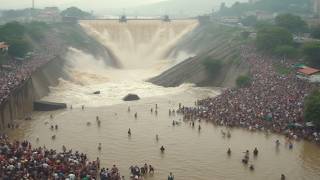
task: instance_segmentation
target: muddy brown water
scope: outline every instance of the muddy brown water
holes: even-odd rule
[[[212,92],[195,89],[167,96],[149,98],[138,101],[102,107],[88,107],[83,110],[79,107],[75,107],[71,110],[53,112],[54,118],[50,120],[50,113],[34,113],[33,121],[24,121],[18,130],[8,132],[12,139],[26,139],[30,141],[36,146],[44,146],[62,151],[62,145],[88,154],[89,158],[94,161],[97,156],[101,159],[102,167],[111,167],[114,163],[120,168],[121,174],[128,178],[130,165],[137,165],[141,167],[144,163],[151,164],[155,167],[155,174],[151,176],[146,176],[145,179],[154,180],[166,179],[169,172],[173,172],[176,180],[272,180],[279,179],[282,173],[286,175],[289,180],[320,180],[320,149],[317,145],[303,141],[295,142],[292,151],[286,146],[284,137],[274,134],[268,135],[257,132],[251,132],[241,129],[231,129],[231,138],[223,138],[220,131],[226,128],[217,126],[209,122],[197,122],[194,129],[187,123],[183,122],[178,126],[172,126],[172,120],[180,121],[180,116],[169,116],[168,108],[177,108],[179,102],[188,105],[193,105],[195,100],[212,94]],[[246,149],[251,150],[249,164],[254,164],[256,170],[250,171],[248,167],[240,163]],[[252,152],[255,146],[259,149],[259,156],[253,159]],[[150,113],[150,108],[154,107],[158,103],[158,115]],[[50,131],[50,125],[59,125],[59,130]],[[274,147],[276,139],[280,139],[281,143],[279,148]],[[96,125],[96,115],[100,116],[101,126]],[[228,146],[232,151],[231,157],[226,154]],[[161,144],[166,148],[165,153],[160,153]],[[102,142],[102,150],[98,151],[98,142]],[[127,130],[131,128],[132,136],[128,137]],[[127,112],[127,106],[131,106],[131,113]],[[138,112],[138,119],[134,118],[134,112]],[[197,128],[200,123],[202,128],[200,133]],[[58,137],[54,140],[50,139],[53,134]],[[159,134],[159,142],[155,138],[155,134]],[[89,127],[86,122],[92,122]],[[40,141],[36,142],[38,136]]]

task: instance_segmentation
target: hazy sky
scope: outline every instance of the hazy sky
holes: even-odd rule
[[[93,11],[97,15],[114,14],[118,14],[124,12],[128,14],[139,13],[145,15],[153,13],[161,14],[165,11],[171,15],[177,12],[183,11],[190,15],[195,14],[199,14],[211,12],[212,8],[217,9],[222,1],[230,4],[236,1],[249,1],[247,0],[35,0],[35,8],[41,8],[51,6],[58,6],[61,10],[71,6],[75,6],[87,11]],[[0,0],[0,9],[18,9],[31,7],[32,0]],[[148,5],[153,4],[155,5]]]
[[[129,7],[142,5],[145,4],[163,1],[165,0],[35,0],[35,3],[36,7],[40,7],[41,8],[47,6],[56,6],[63,7],[74,6],[78,6],[82,8],[93,9],[103,9],[103,7],[108,8],[125,8]],[[9,9],[13,8],[13,9],[30,7],[32,2],[32,0],[0,0],[0,8],[3,9]]]

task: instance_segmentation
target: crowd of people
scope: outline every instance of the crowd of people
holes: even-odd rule
[[[305,80],[299,79],[294,71],[285,75],[278,73],[274,68],[273,64],[276,59],[269,56],[260,54],[251,46],[241,47],[241,57],[246,60],[250,67],[250,73],[252,81],[250,86],[237,89],[225,89],[220,96],[196,101],[197,107],[180,107],[178,111],[183,114],[185,119],[193,120],[200,119],[205,119],[210,120],[217,124],[232,127],[236,126],[246,128],[250,130],[258,130],[269,131],[283,134],[290,138],[297,139],[301,138],[313,141],[320,142],[320,132],[316,132],[314,128],[304,121],[303,116],[303,106],[304,98],[319,85],[310,83]],[[285,67],[290,68],[290,64],[286,62],[277,60]]]
[[[31,53],[29,58],[21,60],[16,59],[12,58],[5,64],[0,65],[0,104],[3,103],[12,92],[14,90],[21,85],[28,79],[30,78],[31,74],[39,68],[53,59],[62,52],[62,48],[61,43],[54,35],[48,35],[39,45],[44,48],[39,50],[35,50]]]
[[[75,180],[76,179],[97,179],[97,176],[100,165],[100,161],[97,157],[97,160],[90,162],[88,159],[86,154],[80,153],[78,151],[74,152],[71,150],[67,151],[66,148],[63,148],[63,152],[58,153],[56,150],[48,149],[45,147],[33,148],[29,141],[24,141],[20,142],[18,141],[10,142],[7,135],[0,135],[0,175],[1,179],[6,180],[35,179],[52,179],[56,180],[63,179]]]

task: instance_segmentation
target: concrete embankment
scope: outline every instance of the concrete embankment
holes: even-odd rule
[[[14,90],[6,100],[0,106],[0,129],[3,129],[7,127],[7,125],[17,119],[23,119],[29,115],[33,110],[33,101],[38,100],[49,93],[49,86],[53,86],[58,84],[58,79],[65,75],[63,71],[63,66],[64,60],[58,56],[52,60],[41,68],[34,72],[31,77]]]
[[[249,71],[249,67],[240,57],[240,50],[241,42],[239,39],[239,31],[216,25],[210,25],[208,26],[200,27],[195,31],[196,35],[191,35],[181,42],[179,46],[183,47],[188,51],[195,49],[197,54],[195,57],[191,57],[164,72],[158,76],[150,79],[149,82],[166,87],[171,87],[178,86],[184,83],[192,83],[198,86],[234,87],[236,84],[236,79],[241,75],[247,74]],[[208,72],[204,64],[204,60],[210,59],[213,61],[218,60],[223,63],[218,73],[213,76]]]

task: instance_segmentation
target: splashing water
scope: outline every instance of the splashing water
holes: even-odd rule
[[[122,64],[126,69],[139,68],[150,68],[166,62],[171,51],[174,50],[176,43],[185,35],[193,30],[198,24],[198,22],[194,20],[187,20],[173,21],[169,23],[156,20],[147,20],[149,21],[138,20],[130,21],[126,23],[120,23],[117,21],[100,21],[85,21],[81,22],[82,27],[84,27],[87,32],[94,37],[109,49],[115,56],[121,65]]]
[[[71,78],[67,80],[61,78],[58,87],[51,87],[51,94],[43,99],[48,100],[65,102],[74,105],[99,106],[120,103],[122,98],[129,93],[133,93],[137,94],[142,98],[178,93],[190,89],[193,85],[187,84],[172,88],[166,88],[154,85],[144,81],[147,79],[157,75],[178,62],[191,56],[188,52],[178,51],[175,53],[171,53],[176,45],[185,35],[193,30],[198,25],[197,21],[189,20],[167,23],[160,21],[150,20],[152,21],[134,21],[126,23],[120,23],[117,21],[85,21],[81,22],[82,27],[91,35],[104,45],[122,65],[122,69],[116,69],[105,64],[103,60],[95,57],[80,50],[71,47],[66,57],[67,62],[64,68]],[[92,95],[96,91],[101,91],[101,95]],[[170,54],[176,54],[176,56],[170,56]]]

